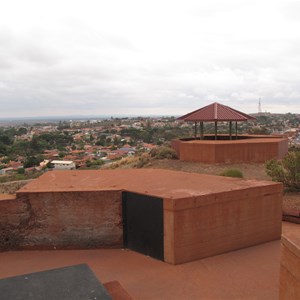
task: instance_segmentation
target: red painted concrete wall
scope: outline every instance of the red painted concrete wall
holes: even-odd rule
[[[165,209],[164,213],[165,227],[165,261],[174,264],[178,264],[235,250],[278,239],[280,239],[281,233],[281,219],[282,211],[281,207],[282,199],[282,186],[280,184],[273,186],[265,187],[200,196],[187,199],[165,199]]]
[[[123,247],[123,241],[122,214],[121,203],[121,193],[117,191],[99,191],[95,192],[72,192],[26,193],[19,193],[17,200],[4,201],[0,201],[0,209],[1,213],[0,218],[3,225],[4,240],[0,241],[0,249],[31,248],[88,248]],[[5,237],[9,239],[10,243],[5,242]]]
[[[172,140],[172,147],[175,149],[180,160],[209,163],[224,163],[247,162],[264,162],[273,158],[281,158],[288,152],[288,141],[284,138],[278,138],[271,137],[267,138],[253,138],[234,141],[222,141],[204,140],[188,141]]]
[[[187,161],[202,162],[211,163],[215,163],[216,161],[216,148],[214,144],[212,143],[201,143],[201,146],[200,144],[196,142],[197,143],[188,142],[190,143],[180,143],[179,148],[180,155],[179,156],[180,160]]]
[[[281,226],[281,213],[282,185],[278,183],[251,181],[213,176],[163,170],[120,170],[116,171],[91,171],[49,172],[19,191],[16,199],[0,199],[0,250],[20,249],[65,248],[86,248],[123,247],[122,204],[122,191],[126,190],[157,197],[163,199],[164,221],[164,256],[166,262],[177,264],[242,248],[280,238]]]
[[[281,159],[287,154],[288,150],[288,142],[285,138],[285,140],[280,141],[278,145],[279,146],[278,151],[278,158]]]
[[[175,151],[179,159],[180,153],[180,143],[181,143],[180,139],[175,139],[171,141],[171,146]]]
[[[297,228],[294,233],[289,236],[283,235],[282,240],[281,257],[280,280],[280,300],[289,300],[300,299],[300,245],[299,228]]]

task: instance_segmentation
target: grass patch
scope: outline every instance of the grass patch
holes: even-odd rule
[[[227,169],[223,171],[220,174],[220,176],[232,177],[237,178],[243,178],[243,173],[238,169]]]
[[[9,175],[1,175],[0,178],[0,183],[4,183],[14,181],[18,181],[30,179],[34,179],[38,177],[44,173],[43,171],[37,171],[32,173],[26,174],[20,174],[16,173]]]

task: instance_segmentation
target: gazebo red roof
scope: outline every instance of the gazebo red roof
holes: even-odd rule
[[[206,122],[215,121],[213,122],[220,121],[240,121],[255,120],[256,118],[234,109],[228,106],[223,105],[216,102],[199,109],[182,116],[178,118],[178,120],[189,121],[208,121]]]

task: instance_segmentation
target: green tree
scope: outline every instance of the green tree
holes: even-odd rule
[[[7,146],[4,144],[0,142],[0,155],[7,155]]]
[[[11,145],[13,142],[13,140],[10,136],[6,135],[0,135],[0,143],[4,144],[5,145]]]
[[[19,168],[17,171],[18,174],[24,174],[25,173],[25,169],[23,168]]]
[[[26,157],[24,164],[25,169],[26,168],[38,166],[40,162],[44,160],[45,159],[41,156],[39,155],[37,156],[32,156]]]
[[[15,154],[24,156],[28,156],[32,155],[31,145],[29,141],[25,141],[21,140],[15,142],[11,149],[11,152],[15,153]]]
[[[19,127],[16,133],[16,135],[20,136],[23,135],[27,134],[28,130],[24,127],[20,127],[20,129]]]
[[[300,151],[289,151],[286,155],[281,161],[273,159],[267,162],[266,163],[266,170],[267,174],[271,177],[273,181],[282,182],[286,188],[293,190],[300,190]]]
[[[66,154],[65,152],[59,152],[59,158],[63,158]]]

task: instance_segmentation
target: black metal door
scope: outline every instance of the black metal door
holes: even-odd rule
[[[157,259],[164,260],[163,237],[163,200],[159,198],[128,192],[124,192],[122,196],[123,200],[123,223],[124,247],[139,252]]]

